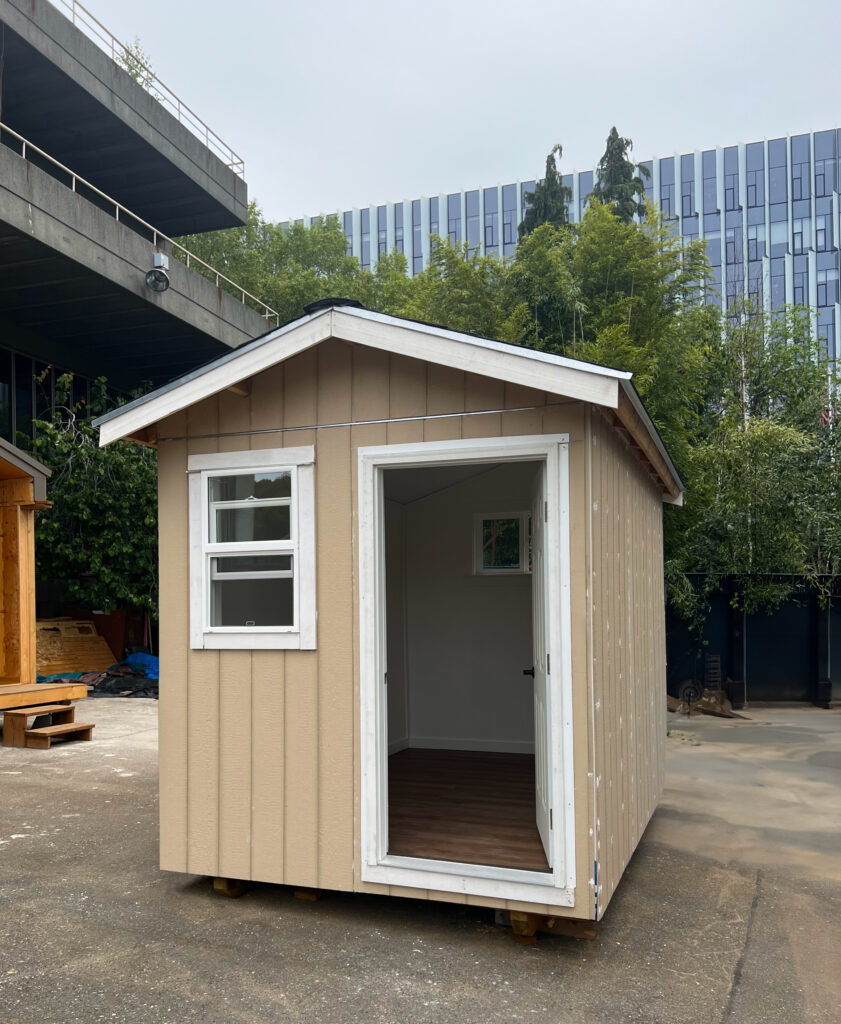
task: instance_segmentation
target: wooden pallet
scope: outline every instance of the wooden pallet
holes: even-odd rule
[[[115,663],[116,659],[105,639],[97,634],[94,623],[84,620],[55,619],[51,620],[39,620],[36,624],[37,672],[42,675],[54,675],[71,672],[104,671]]]

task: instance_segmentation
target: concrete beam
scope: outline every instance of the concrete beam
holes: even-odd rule
[[[3,82],[3,121],[168,234],[199,232],[244,223],[247,213],[247,184],[210,149],[46,0],[0,0],[0,19],[25,45],[7,34],[7,68]],[[125,169],[148,163],[150,179],[165,181],[170,194],[180,191],[187,217],[173,212],[169,223],[154,218],[152,197],[137,195],[139,205],[133,205],[130,183],[120,195],[120,178],[102,180],[109,168],[99,160],[98,152],[112,144],[122,150],[120,163],[125,179]]]
[[[40,267],[34,267],[29,279],[5,270],[0,310],[25,329],[37,322],[41,332],[48,330],[52,319],[57,331],[64,329],[65,303],[89,296],[78,317],[95,319],[100,336],[105,323],[109,347],[119,332],[122,317],[153,310],[159,314],[156,322],[168,321],[232,348],[265,332],[269,327],[259,314],[173,258],[169,270],[171,285],[167,292],[155,293],[145,284],[145,274],[151,268],[155,246],[140,235],[7,148],[0,146],[0,221],[11,229],[3,248],[3,265],[14,267],[15,234],[36,240],[57,256],[80,269],[79,284],[42,282]],[[123,353],[125,358],[143,359],[143,336],[135,334],[131,350]],[[103,294],[103,302],[97,309],[97,291]]]

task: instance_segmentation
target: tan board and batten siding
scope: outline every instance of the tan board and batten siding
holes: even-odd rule
[[[158,423],[159,443],[162,685],[160,706],[161,867],[168,870],[320,888],[384,893],[591,918],[595,915],[594,860],[600,859],[598,911],[606,904],[657,801],[663,768],[655,731],[665,729],[660,494],[600,414],[579,402],[361,345],[330,339],[254,376],[247,397],[224,391]],[[570,435],[572,639],[577,888],[574,909],[361,882],[359,866],[360,787],[357,568],[357,450],[360,446],[540,433]],[[189,641],[187,457],[194,453],[315,444],[318,635],[316,651],[191,651]],[[347,426],[326,425],[452,413],[444,418]],[[466,411],[524,408],[529,410],[464,417]]]

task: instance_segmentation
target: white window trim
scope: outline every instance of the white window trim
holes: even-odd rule
[[[558,434],[475,439],[364,447],[358,449],[359,535],[360,690],[361,799],[359,826],[361,879],[368,882],[562,906],[575,906],[576,896],[570,582],[569,477],[569,436]],[[438,464],[464,464],[484,461],[545,461],[549,527],[547,531],[547,572],[550,601],[557,614],[549,616],[548,639],[552,665],[561,667],[550,676],[551,724],[553,747],[551,782],[556,825],[553,831],[553,870],[543,872],[388,855],[387,726],[383,681],[385,658],[384,560],[383,469]]]
[[[500,511],[474,513],[473,522],[473,574],[480,576],[509,576],[530,575],[530,570],[528,563],[528,532],[530,511],[509,509]],[[483,523],[487,520],[500,520],[503,519],[518,519],[520,524],[519,543],[519,563],[517,567],[487,567],[483,565]]]
[[[315,560],[314,446],[216,453],[188,456],[188,485],[190,564],[190,649],[293,649],[312,650],[316,648],[316,583]],[[290,541],[258,542],[248,546],[248,554],[268,552],[293,555],[295,623],[290,627],[211,627],[209,623],[209,597],[210,557],[244,554],[240,545],[208,544],[208,478],[222,473],[241,474],[252,472],[289,472],[292,478],[291,493]]]

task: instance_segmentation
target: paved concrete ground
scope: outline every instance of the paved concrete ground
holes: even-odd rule
[[[276,1022],[423,1024],[548,1021],[558,1024],[775,1024],[836,1024],[841,1018],[841,712],[802,707],[752,710],[750,722],[669,718],[668,783],[664,798],[593,942],[544,937],[536,947],[518,947],[486,910],[335,893],[314,904],[300,903],[283,887],[259,886],[238,901],[214,896],[206,879],[159,873],[156,864],[156,702],[114,699],[87,702],[84,717],[97,723],[94,742],[40,751],[0,748],[0,1021],[10,1024],[116,1021],[125,1024]]]

